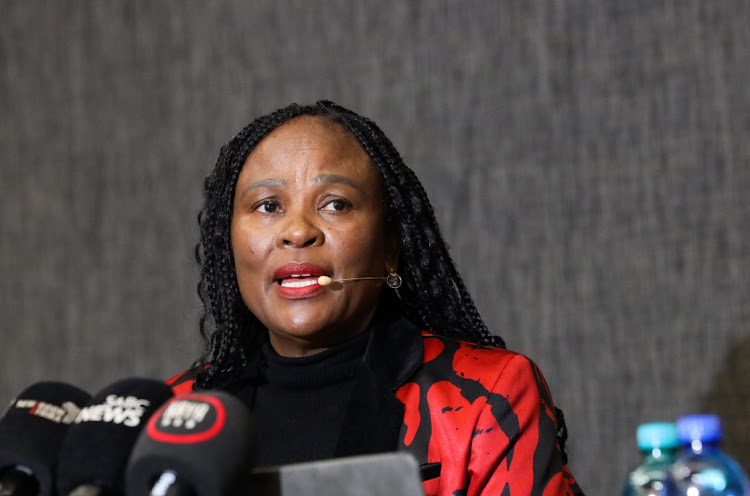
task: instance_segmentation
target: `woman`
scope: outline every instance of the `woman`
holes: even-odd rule
[[[191,371],[171,379],[174,390],[220,388],[233,392],[252,409],[259,426],[259,465],[275,465],[401,449],[411,452],[421,465],[426,494],[502,494],[519,495],[582,494],[565,465],[564,446],[565,428],[561,413],[554,407],[540,371],[529,359],[504,349],[504,342],[488,332],[452,261],[423,188],[387,138],[372,121],[325,100],[309,107],[293,105],[253,121],[221,150],[216,166],[205,182],[205,204],[199,216],[201,237],[196,253],[202,271],[198,290],[205,309],[199,326],[208,350]]]

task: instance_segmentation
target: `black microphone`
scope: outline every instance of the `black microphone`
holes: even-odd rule
[[[76,418],[81,408],[91,397],[87,392],[66,383],[44,381],[36,383],[28,387],[13,400],[0,423],[0,494],[4,496],[50,496],[54,494],[55,467],[58,453],[67,430]]]
[[[154,412],[173,395],[171,388],[162,382],[151,379],[137,378],[127,378],[114,383],[97,393],[82,409],[64,439],[59,453],[57,474],[57,489],[59,495],[92,496],[122,496],[125,492],[124,474],[128,459],[140,433]]]
[[[219,391],[190,392],[176,396],[160,409],[150,420],[135,445],[126,473],[127,496],[206,496],[229,495],[241,487],[250,473],[255,444],[255,431],[249,411],[240,400],[227,393]]]

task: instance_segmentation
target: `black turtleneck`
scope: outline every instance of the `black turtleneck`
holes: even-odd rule
[[[258,428],[258,448],[256,466],[269,466],[333,458],[348,400],[352,391],[356,373],[362,361],[370,334],[367,332],[343,344],[310,356],[295,358],[283,357],[277,354],[267,340],[262,348],[264,366],[261,371],[261,383],[254,394],[253,409]]]

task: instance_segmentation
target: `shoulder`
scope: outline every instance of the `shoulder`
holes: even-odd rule
[[[440,380],[439,376],[453,376],[458,379],[478,382],[485,390],[494,392],[502,386],[500,377],[507,377],[509,381],[501,381],[511,383],[524,378],[528,381],[536,382],[536,377],[542,375],[534,362],[525,356],[510,350],[467,342],[444,336],[433,334],[427,331],[421,331],[424,349],[422,361],[423,365],[422,372],[427,375],[435,375],[434,380]]]
[[[558,428],[554,405],[547,385],[537,365],[524,355],[505,349],[479,345],[422,331],[424,349],[422,365],[396,394],[405,406],[402,448],[412,452],[422,464],[439,462],[442,466],[440,478],[425,482],[426,494],[483,494],[488,491],[497,494],[575,494],[576,485],[563,461],[563,456],[557,441]]]
[[[529,418],[539,415],[555,424],[555,408],[549,388],[543,375],[536,363],[524,355],[510,350],[476,344],[436,335],[426,332],[422,332],[424,343],[423,367],[412,379],[423,388],[427,387],[433,390],[460,391],[460,396],[471,399],[483,398],[487,407],[492,409],[494,414],[508,414],[522,418]]]
[[[455,339],[423,332],[422,336],[424,345],[422,364],[397,391],[396,395],[406,407],[407,412],[431,413],[433,424],[451,424],[452,429],[464,430],[479,422],[481,416],[488,416],[487,422],[500,424],[513,431],[520,429],[524,423],[532,423],[541,418],[552,421],[552,430],[554,438],[555,410],[544,378],[535,363],[523,355],[516,352],[489,346],[484,346]],[[466,431],[466,439],[469,443],[473,431]]]

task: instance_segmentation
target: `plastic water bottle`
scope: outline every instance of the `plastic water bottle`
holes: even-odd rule
[[[679,496],[750,496],[750,488],[747,477],[737,462],[719,449],[719,444],[722,437],[721,424],[718,416],[705,414],[681,417],[677,422],[678,434],[683,447],[681,453],[672,468],[672,477],[679,489]]]
[[[663,422],[641,424],[637,430],[637,438],[638,446],[643,455],[642,463],[630,473],[621,496],[674,496],[678,494],[675,486],[670,476],[670,469],[679,454],[679,441],[675,424]]]

